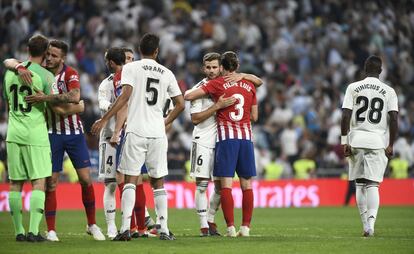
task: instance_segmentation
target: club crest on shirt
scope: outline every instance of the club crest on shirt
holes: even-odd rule
[[[58,81],[57,85],[58,91],[67,92],[66,86],[64,81]]]

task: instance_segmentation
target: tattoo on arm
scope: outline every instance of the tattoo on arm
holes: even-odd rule
[[[80,90],[78,89],[73,89],[66,93],[61,94],[49,95],[50,97],[50,102],[55,103],[78,103],[80,98]]]

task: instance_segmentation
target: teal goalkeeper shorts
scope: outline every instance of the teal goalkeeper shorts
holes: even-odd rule
[[[32,180],[49,177],[52,173],[52,169],[51,154],[50,146],[36,146],[26,145],[9,142],[7,142],[7,160],[9,179],[18,181],[19,180]]]

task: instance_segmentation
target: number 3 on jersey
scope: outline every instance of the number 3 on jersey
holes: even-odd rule
[[[245,102],[244,99],[243,95],[239,94],[235,94],[232,96],[238,100],[237,104],[235,104],[235,107],[236,111],[230,113],[230,118],[234,121],[240,121],[243,117],[244,113],[244,109],[243,107]]]

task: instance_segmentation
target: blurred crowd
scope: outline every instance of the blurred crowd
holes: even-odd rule
[[[159,61],[174,72],[183,92],[203,78],[200,68],[203,54],[214,51],[221,53],[231,49],[238,54],[241,62],[240,72],[252,73],[264,79],[264,85],[258,89],[259,121],[254,127],[254,135],[258,176],[265,179],[327,177],[340,175],[346,171],[346,162],[339,144],[340,134],[341,103],[346,86],[353,81],[364,78],[363,68],[364,60],[373,53],[383,58],[383,71],[380,78],[391,85],[398,93],[400,110],[399,118],[400,134],[394,148],[398,159],[404,163],[393,163],[409,174],[414,162],[414,99],[414,91],[412,87],[414,80],[414,2],[406,0],[396,1],[284,0],[273,1],[237,0],[186,0],[134,0],[57,0],[0,0],[0,59],[12,57],[19,59],[27,59],[26,42],[31,35],[38,33],[69,42],[71,49],[66,62],[79,71],[82,97],[85,101],[85,111],[82,116],[86,131],[99,116],[97,101],[97,89],[100,81],[108,75],[103,56],[106,49],[112,46],[126,46],[136,50],[140,37],[147,32],[157,33],[161,39]],[[188,106],[169,134],[169,167],[171,171],[171,179],[185,179],[191,144],[192,126]],[[0,161],[5,161],[5,139],[7,123],[4,100],[0,102]],[[88,141],[93,161],[97,162],[97,139],[88,135]],[[4,67],[0,65],[0,74],[4,74]]]

